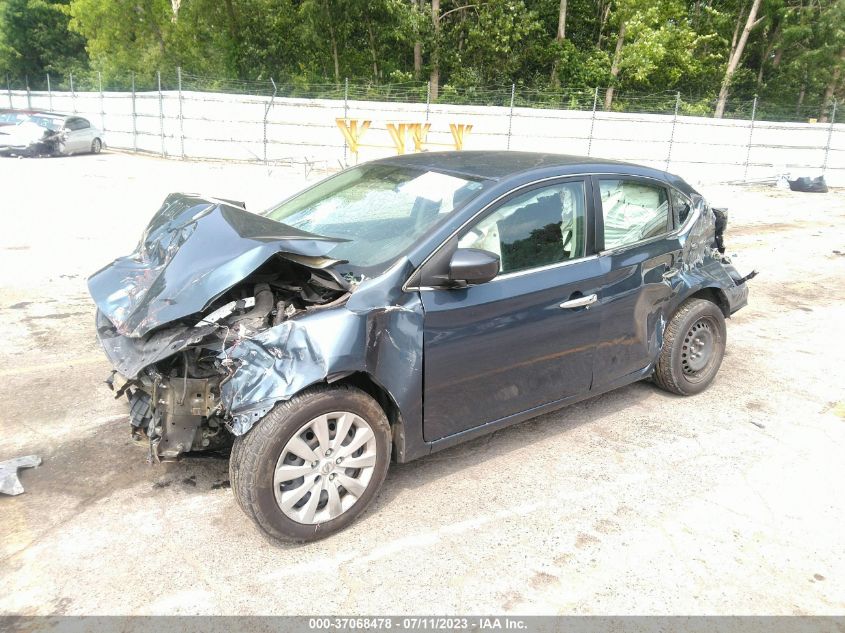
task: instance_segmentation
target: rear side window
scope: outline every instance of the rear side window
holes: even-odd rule
[[[668,232],[670,225],[669,205],[666,188],[637,181],[617,179],[600,180],[600,188],[604,226],[604,248],[608,250],[656,237]]]
[[[508,201],[474,225],[459,239],[459,247],[484,249],[500,256],[500,272],[507,273],[558,263],[583,256],[585,245],[585,183],[580,181],[562,183],[531,190]]]
[[[68,119],[65,125],[66,128],[73,131],[78,130],[86,129],[90,127],[90,124],[87,120],[79,118]]]

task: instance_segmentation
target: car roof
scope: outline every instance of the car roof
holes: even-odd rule
[[[555,167],[565,168],[566,172],[579,173],[612,167],[625,167],[625,170],[614,169],[613,171],[634,171],[645,170],[663,175],[663,172],[646,167],[618,161],[582,156],[534,152],[500,151],[449,151],[445,152],[426,152],[392,157],[375,161],[384,164],[394,164],[457,173],[484,179],[502,179],[516,174]]]
[[[441,152],[425,152],[391,157],[373,161],[377,164],[403,166],[436,171],[475,178],[494,180],[506,180],[517,175],[524,176],[533,172],[548,175],[549,170],[556,171],[561,175],[599,173],[608,173],[644,176],[668,182],[688,195],[695,192],[683,179],[658,169],[626,162],[585,156],[535,152],[503,151],[445,151]]]

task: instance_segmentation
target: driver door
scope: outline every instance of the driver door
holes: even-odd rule
[[[599,263],[592,253],[592,233],[588,219],[591,184],[588,179],[562,179],[553,183],[520,190],[487,212],[481,218],[456,236],[445,248],[480,248],[500,256],[500,274],[490,282],[463,288],[423,288],[421,294],[424,310],[424,440],[432,441],[582,394],[590,389],[593,357],[601,323],[596,301],[601,275]]]

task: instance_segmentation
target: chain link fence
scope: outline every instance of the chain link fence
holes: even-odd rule
[[[837,104],[779,105],[754,98],[729,100],[722,119],[712,118],[716,100],[673,92],[637,94],[616,90],[609,108],[604,107],[608,89],[579,90],[530,88],[517,85],[457,89],[445,84],[434,101],[428,82],[377,84],[348,81],[325,83],[285,83],[233,80],[195,75],[178,70],[137,78],[132,74],[105,82],[98,71],[76,76],[14,79],[6,77],[7,106],[84,114],[103,131],[110,147],[156,153],[164,157],[220,159],[279,164],[300,163],[308,170],[317,167],[328,169],[396,152],[399,148],[391,139],[390,125],[402,122],[431,125],[423,147],[428,150],[455,148],[451,124],[472,125],[464,149],[537,149],[639,162],[683,173],[694,168],[717,180],[759,178],[797,169],[810,169],[826,173],[829,180],[845,180],[845,132],[837,120]],[[335,122],[339,119],[371,122],[358,152],[353,152]]]

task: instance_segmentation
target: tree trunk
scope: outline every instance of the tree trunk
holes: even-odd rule
[[[367,29],[373,66],[374,80],[379,81],[379,73],[377,49],[374,35],[371,23],[367,20]]]
[[[597,39],[597,48],[600,49],[602,48],[604,29],[608,19],[611,6],[610,2],[606,2],[608,3],[602,5],[599,11],[600,16],[599,31]]]
[[[237,15],[232,0],[225,0],[225,5],[228,18],[228,29],[230,37],[232,41],[232,47],[236,69],[240,78],[244,78],[243,70],[240,56],[241,46],[241,35]]]
[[[609,110],[612,104],[615,90],[613,84],[618,76],[620,68],[621,56],[624,44],[624,40],[626,28],[626,24],[623,22],[620,27],[610,73],[611,75],[611,83],[606,92],[604,107],[605,110]]]
[[[796,106],[796,117],[800,116],[800,109],[802,106],[805,97],[806,87],[806,73],[805,77],[802,81],[800,89]]]
[[[555,41],[558,42],[562,42],[566,37],[565,33],[566,27],[567,0],[560,0],[558,26]],[[558,87],[559,85],[558,69],[559,59],[555,58],[551,74],[551,83],[553,87]]]
[[[762,0],[754,0],[749,13],[745,26],[733,52],[729,60],[727,68],[722,82],[714,116],[716,118],[722,118],[726,104],[727,99],[732,78],[737,68],[752,29],[756,24],[756,17]]]
[[[566,38],[566,32],[567,0],[560,0],[559,11],[559,15],[558,26],[557,30],[556,41],[560,42]]]
[[[765,47],[763,55],[760,62],[760,66],[758,70],[756,86],[759,89],[762,84],[765,66],[767,61],[773,50],[780,34],[780,26],[778,23],[774,28],[768,41]]]
[[[422,43],[419,38],[419,33],[417,32],[417,38],[414,44],[413,54],[414,56],[414,77],[417,81],[420,78],[422,69]],[[416,6],[413,11],[422,10],[424,0],[418,0],[417,8]]]
[[[820,122],[829,122],[828,114],[829,108],[840,80],[843,64],[845,64],[845,46],[840,52],[838,61],[834,67],[830,81],[827,85],[823,97],[819,119]]]
[[[334,76],[337,87],[340,81],[340,71],[338,47],[336,35],[331,12],[331,8],[326,0],[322,4],[325,12],[325,16],[328,27],[330,40],[331,52],[334,68]]]
[[[432,67],[430,77],[430,96],[431,100],[437,100],[439,92],[440,68],[439,50],[440,46],[439,38],[440,34],[440,0],[432,0],[431,5],[431,11],[434,34],[434,42],[431,57],[431,61]]]

